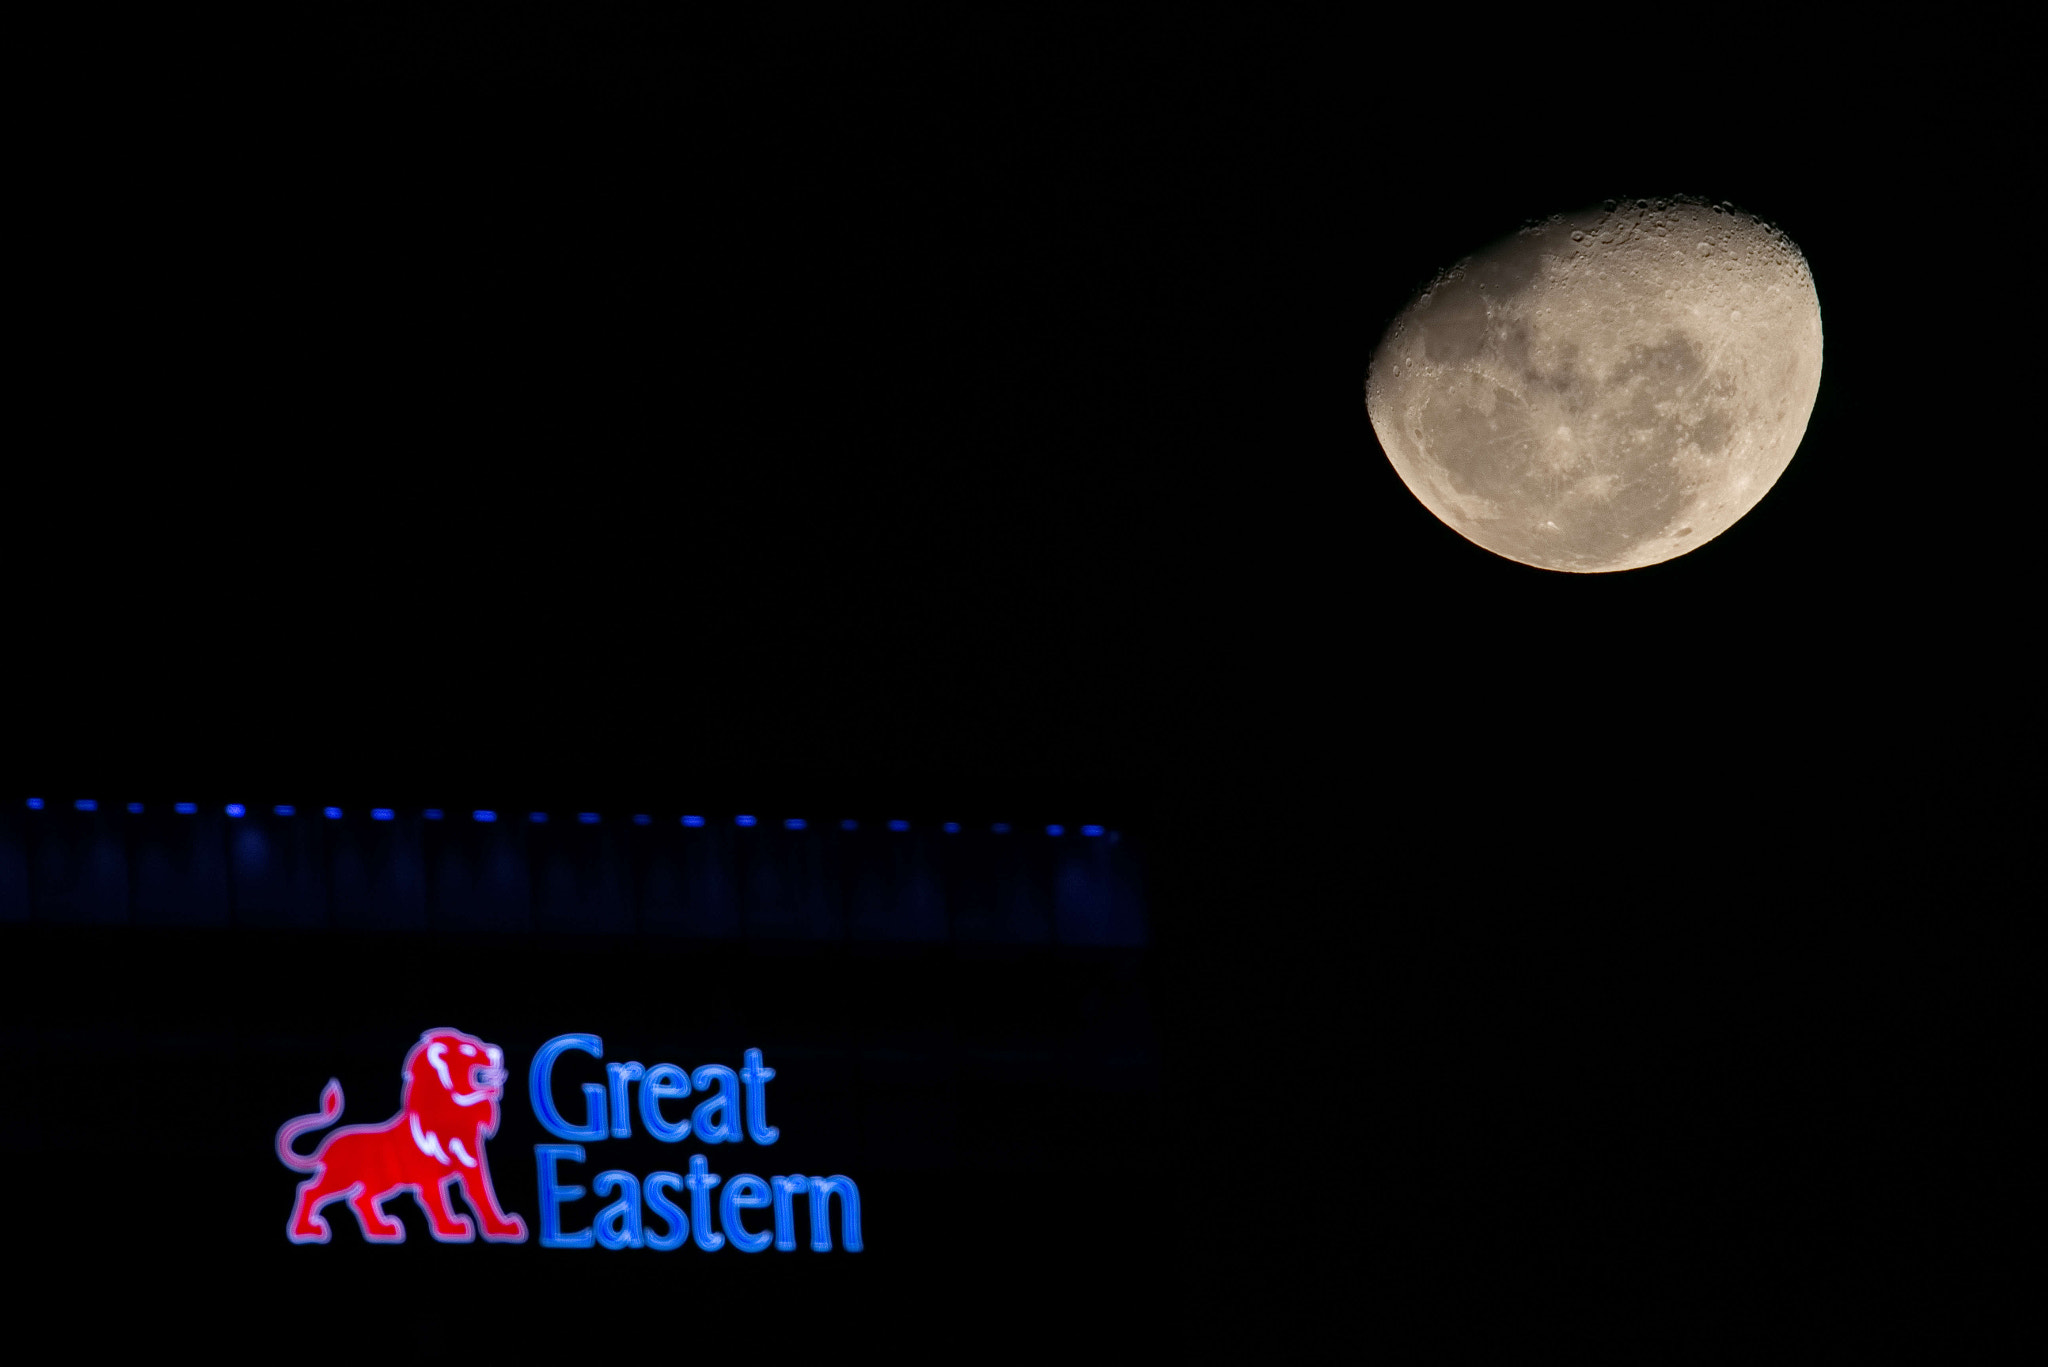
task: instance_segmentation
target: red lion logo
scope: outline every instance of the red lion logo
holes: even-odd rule
[[[433,1237],[440,1242],[470,1242],[474,1236],[473,1222],[453,1209],[448,1187],[458,1185],[467,1204],[481,1219],[485,1241],[522,1242],[528,1233],[521,1217],[502,1212],[489,1176],[483,1142],[498,1130],[500,1101],[507,1076],[501,1049],[455,1029],[428,1030],[408,1053],[403,1064],[401,1110],[385,1124],[344,1126],[328,1135],[309,1158],[293,1151],[292,1144],[300,1134],[335,1123],[344,1104],[338,1080],[329,1080],[321,1094],[321,1112],[288,1121],[277,1133],[276,1152],[287,1168],[313,1174],[300,1184],[287,1232],[294,1243],[327,1243],[332,1234],[320,1208],[346,1198],[369,1242],[397,1243],[405,1239],[404,1225],[383,1213],[382,1202],[400,1191],[410,1191],[430,1219]]]

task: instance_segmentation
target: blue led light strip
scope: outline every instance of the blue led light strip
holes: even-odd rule
[[[1049,823],[1040,828],[1046,837],[1059,838],[1076,829],[1082,837],[1118,839],[1118,833],[1097,823],[1071,827],[1061,823]],[[737,814],[732,819],[734,825],[743,829],[775,824],[751,814]],[[380,822],[394,821],[398,816],[395,808],[381,806],[369,808],[370,819]],[[805,831],[811,827],[807,817],[780,818],[781,828],[791,831]],[[71,808],[82,813],[97,813],[100,802],[91,798],[72,799]],[[469,815],[478,823],[495,823],[500,817],[495,809],[473,809]],[[229,818],[244,818],[252,810],[241,802],[226,803],[222,809]],[[598,812],[580,811],[574,815],[578,825],[600,825],[605,818]],[[274,816],[285,818],[297,817],[299,810],[295,804],[279,803],[269,809]],[[882,823],[890,833],[910,832],[913,823],[897,817]],[[680,825],[694,829],[707,827],[707,817],[692,814],[679,817]],[[200,806],[192,802],[175,802],[171,809],[180,816],[197,815]],[[423,820],[440,822],[448,815],[442,808],[432,807],[420,811]],[[25,798],[26,809],[33,811],[49,810],[49,801],[39,796]],[[634,813],[628,818],[633,826],[646,827],[656,824],[655,818],[645,813]],[[862,829],[861,821],[844,817],[836,823],[838,829],[849,833]],[[991,834],[1006,835],[1014,831],[1011,822],[993,822],[986,828]],[[965,828],[959,821],[940,822],[939,829],[947,835],[959,835]],[[343,820],[343,808],[328,805],[318,810],[328,820]],[[529,824],[542,825],[549,823],[549,813],[534,810],[526,815]],[[135,816],[146,813],[145,803],[127,802],[124,809]]]

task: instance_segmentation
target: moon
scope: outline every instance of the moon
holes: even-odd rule
[[[1684,555],[1724,532],[1761,500],[1787,468],[1806,430],[1822,374],[1822,332],[1818,299],[1805,257],[1783,232],[1727,204],[1671,196],[1620,200],[1531,223],[1437,275],[1393,320],[1371,357],[1366,384],[1367,414],[1388,458],[1407,487],[1429,511],[1464,538],[1506,559],[1550,570],[1591,573],[1636,569]]]

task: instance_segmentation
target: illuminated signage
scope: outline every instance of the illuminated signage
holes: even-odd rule
[[[527,1237],[523,1220],[502,1211],[490,1181],[484,1142],[497,1131],[505,1074],[502,1049],[454,1029],[427,1031],[408,1053],[401,1070],[400,1113],[382,1124],[345,1126],[327,1135],[310,1157],[298,1154],[292,1145],[299,1135],[335,1123],[344,1101],[338,1079],[325,1084],[318,1113],[288,1121],[277,1133],[276,1152],[286,1167],[311,1174],[299,1187],[286,1235],[295,1243],[327,1243],[332,1234],[321,1208],[345,1199],[369,1242],[396,1243],[405,1239],[404,1226],[383,1211],[384,1200],[409,1191],[429,1217],[433,1236],[441,1242],[471,1242],[476,1234],[471,1220],[452,1208],[450,1187],[459,1187],[466,1204],[481,1217],[486,1241],[521,1242]]]
[[[777,1076],[758,1049],[746,1049],[741,1067],[606,1061],[599,1036],[573,1032],[550,1039],[537,1050],[528,1073],[528,1099],[540,1128],[564,1142],[536,1144],[539,1248],[676,1249],[691,1241],[702,1251],[796,1251],[801,1231],[813,1252],[839,1248],[862,1251],[859,1191],[850,1177],[713,1172],[705,1153],[690,1154],[686,1172],[659,1169],[642,1177],[616,1167],[593,1173],[586,1188],[571,1170],[590,1162],[588,1145],[632,1137],[635,1124],[659,1143],[774,1145],[781,1132],[768,1122],[767,1085]],[[318,1112],[289,1121],[277,1131],[276,1152],[287,1168],[304,1173],[286,1230],[293,1243],[328,1243],[332,1233],[322,1209],[345,1201],[369,1242],[402,1243],[406,1230],[382,1208],[389,1197],[409,1192],[428,1216],[432,1237],[444,1243],[472,1242],[479,1230],[487,1242],[524,1243],[528,1230],[521,1216],[503,1211],[491,1183],[485,1144],[498,1130],[507,1074],[502,1049],[455,1029],[423,1033],[402,1064],[400,1112],[385,1123],[336,1128],[307,1156],[294,1147],[300,1136],[336,1124],[344,1102],[338,1080],[327,1082]],[[575,1054],[603,1065],[581,1088],[580,1119],[566,1118],[556,1101],[554,1075]],[[475,1222],[454,1208],[456,1191],[477,1218]],[[607,1202],[592,1211],[585,1198]]]
[[[774,1145],[781,1132],[767,1122],[767,1085],[776,1076],[757,1049],[746,1049],[741,1069],[707,1063],[691,1071],[669,1063],[605,1062],[601,1082],[583,1081],[584,1114],[580,1121],[565,1119],[555,1103],[553,1073],[565,1054],[578,1053],[603,1060],[603,1042],[592,1034],[565,1034],[547,1041],[536,1054],[529,1072],[529,1096],[536,1118],[549,1133],[574,1143],[536,1145],[541,1247],[643,1247],[671,1251],[692,1238],[699,1248],[712,1253],[729,1244],[745,1253],[798,1248],[795,1203],[801,1197],[808,1207],[810,1248],[821,1253],[833,1248],[830,1213],[837,1198],[841,1244],[850,1252],[861,1251],[859,1192],[849,1178],[739,1173],[727,1178],[710,1171],[705,1154],[691,1154],[688,1175],[656,1170],[643,1179],[613,1168],[592,1176],[589,1191],[595,1197],[614,1196],[582,1230],[562,1230],[562,1207],[586,1195],[583,1186],[563,1183],[561,1165],[587,1163],[586,1144],[631,1137],[635,1113],[646,1133],[662,1143]],[[772,1230],[748,1228],[741,1211],[772,1209]],[[682,1118],[692,1092],[703,1098]],[[687,1213],[672,1194],[687,1191]],[[628,1100],[637,1090],[637,1108]]]

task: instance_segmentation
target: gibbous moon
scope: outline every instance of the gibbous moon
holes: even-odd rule
[[[1782,232],[1726,204],[1667,197],[1624,200],[1531,224],[1439,274],[1393,321],[1371,358],[1365,391],[1369,417],[1387,455],[1409,490],[1445,524],[1479,546],[1522,564],[1569,572],[1625,571],[1675,558],[1718,536],[1759,502],[1788,466],[1808,424],[1821,376],[1822,328],[1812,276],[1800,251]]]

